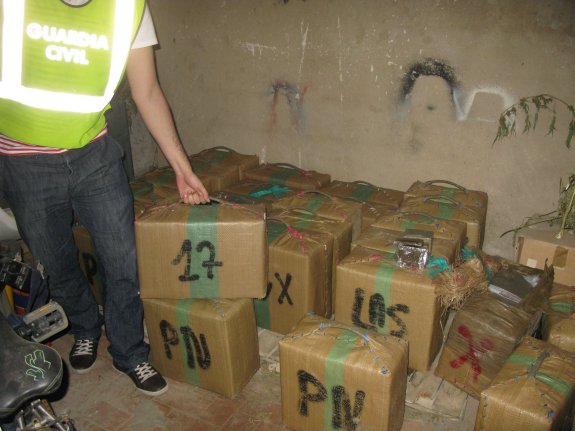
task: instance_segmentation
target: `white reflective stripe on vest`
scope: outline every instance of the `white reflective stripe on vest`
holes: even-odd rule
[[[12,100],[31,107],[49,110],[83,113],[101,112],[111,99],[122,75],[126,59],[130,52],[133,30],[135,0],[116,0],[115,5],[114,37],[110,69],[106,88],[104,94],[100,96],[94,96],[44,90],[24,87],[21,82],[22,76],[22,66],[25,0],[3,0],[4,8],[2,59],[2,72],[0,86],[0,98]]]

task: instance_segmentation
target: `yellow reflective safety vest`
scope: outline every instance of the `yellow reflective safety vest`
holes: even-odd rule
[[[105,113],[110,107],[109,103],[123,77],[132,42],[143,15],[146,0],[92,0],[81,6],[71,6],[60,0],[0,0],[0,133],[16,140],[30,144],[60,148],[80,148],[92,140],[106,126]]]

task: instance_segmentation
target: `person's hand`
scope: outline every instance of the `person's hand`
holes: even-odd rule
[[[182,175],[176,175],[176,180],[179,192],[181,197],[186,204],[194,204],[209,203],[209,197],[208,193],[200,179],[192,172],[186,176]]]

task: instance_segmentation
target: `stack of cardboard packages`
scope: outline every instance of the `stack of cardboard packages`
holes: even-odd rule
[[[487,193],[467,189],[448,181],[416,181],[404,192],[376,186],[363,181],[332,181],[329,175],[283,163],[258,164],[257,156],[245,156],[225,147],[213,147],[191,156],[191,162],[218,205],[187,206],[179,204],[173,172],[168,168],[156,169],[132,184],[137,214],[136,228],[140,282],[153,363],[165,375],[233,398],[258,368],[257,326],[284,335],[280,345],[282,405],[284,423],[294,430],[325,429],[360,429],[399,430],[403,421],[407,369],[435,373],[475,397],[485,399],[506,377],[506,366],[535,331],[553,279],[552,267],[532,273],[524,266],[482,254],[487,208]],[[453,308],[444,299],[444,279],[454,280],[469,255],[480,262],[479,282],[466,286],[465,296]],[[496,275],[511,273],[532,283],[529,294],[510,301],[514,288],[493,281]],[[566,411],[563,404],[574,396],[570,373],[556,377],[571,382],[560,387],[559,415]],[[522,398],[510,396],[505,402],[520,412],[530,406]],[[477,424],[494,418],[488,402],[481,405]],[[549,341],[558,339],[552,332],[555,317],[550,316],[545,334]],[[449,311],[456,312],[448,334],[443,331]]]

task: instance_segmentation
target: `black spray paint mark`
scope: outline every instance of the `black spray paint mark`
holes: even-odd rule
[[[178,265],[185,254],[186,258],[186,263],[184,273],[178,277],[180,281],[197,281],[201,276],[197,274],[191,274],[192,250],[192,242],[188,239],[184,240],[177,256],[171,261],[172,265]],[[216,254],[215,246],[210,241],[201,241],[196,247],[196,252],[201,253],[206,247],[209,252],[209,256],[208,260],[204,260],[201,264],[203,268],[207,268],[207,272],[206,277],[210,280],[214,278],[213,271],[214,267],[219,267],[223,266],[223,262],[215,260]]]
[[[184,338],[184,342],[186,347],[188,367],[192,369],[195,369],[194,356],[194,349],[195,351],[196,359],[200,368],[207,369],[211,364],[211,357],[205,336],[204,334],[200,334],[200,340],[196,335],[189,327],[181,326],[180,331]],[[191,347],[193,342],[193,348]]]
[[[199,339],[190,327],[182,326],[179,329],[184,341],[187,357],[187,366],[191,369],[196,369],[195,363],[197,362],[200,368],[207,369],[211,366],[211,357],[207,341],[204,334],[200,334]],[[165,355],[169,359],[173,358],[170,346],[177,346],[179,343],[178,331],[166,320],[161,320],[160,325],[160,332],[162,337]]]
[[[350,431],[356,430],[363,407],[364,401],[366,395],[364,391],[356,391],[355,396],[353,411],[352,410],[351,401],[343,386],[334,386],[332,390],[333,408],[332,425],[334,429],[344,429]],[[342,421],[342,409],[345,414]]]
[[[299,399],[299,414],[307,417],[309,411],[308,406],[308,402],[323,402],[327,397],[327,391],[325,387],[317,378],[303,370],[299,370],[297,374],[298,378],[300,396]],[[316,393],[310,393],[308,389],[309,384],[313,385],[316,389]]]
[[[355,431],[360,421],[360,417],[363,407],[366,395],[364,391],[359,390],[355,392],[353,408],[349,395],[342,385],[335,385],[331,390],[333,405],[331,422],[333,429],[343,429],[347,431]],[[309,414],[309,403],[315,402],[316,403],[324,402],[327,398],[327,389],[315,376],[303,370],[299,370],[297,374],[299,387],[299,406],[298,411],[301,416],[307,417]],[[310,384],[314,388],[310,393]]]
[[[455,72],[455,69],[443,60],[431,58],[426,58],[425,60],[416,63],[410,66],[410,67],[402,78],[400,100],[401,105],[406,102],[411,94],[416,81],[421,76],[436,76],[442,78],[449,86],[452,96],[455,91],[459,89],[460,85]]]
[[[284,301],[284,297],[288,301],[289,305],[293,305],[293,302],[290,296],[289,297],[288,289],[291,283],[292,279],[291,273],[287,273],[285,282],[282,280],[280,274],[276,272],[275,274],[274,274],[279,283],[281,288],[281,292],[278,298],[278,303],[282,305]]]
[[[404,304],[398,304],[386,307],[385,300],[381,294],[377,293],[370,296],[368,306],[368,315],[369,323],[361,321],[361,314],[365,297],[365,293],[363,289],[357,288],[355,292],[354,302],[352,308],[352,321],[353,325],[364,329],[377,331],[377,328],[383,328],[387,317],[391,318],[398,326],[400,330],[391,330],[390,335],[400,338],[404,337],[407,333],[407,324],[395,313],[400,312],[405,314],[409,314],[410,310],[408,306]]]

